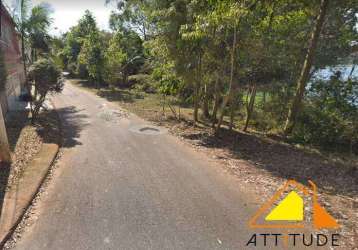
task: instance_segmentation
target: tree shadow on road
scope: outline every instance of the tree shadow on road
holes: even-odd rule
[[[82,145],[79,139],[81,131],[87,126],[89,125],[88,119],[88,115],[83,113],[84,110],[77,109],[75,106],[68,107],[57,109],[57,111],[61,120],[62,128],[62,132],[63,140],[62,147],[69,148],[74,147],[77,145]]]
[[[140,93],[136,93],[127,88],[114,87],[106,86],[101,86],[101,88],[97,88],[97,86],[89,81],[85,80],[78,80],[74,79],[70,81],[78,86],[95,91],[97,95],[111,102],[118,102],[131,103],[135,102],[136,99],[143,99],[143,97]]]
[[[74,106],[68,106],[70,107],[61,108],[54,110],[50,110],[42,113],[39,120],[39,129],[38,133],[42,138],[45,143],[54,143],[61,144],[62,147],[69,148],[74,147],[82,144],[79,139],[82,130],[89,124],[87,120],[88,115],[84,114],[82,110],[78,109]]]
[[[111,102],[118,102],[133,103],[135,99],[140,99],[144,98],[139,94],[136,94],[129,91],[129,90],[114,88],[113,89],[109,88],[107,89],[102,89],[98,90],[97,95],[101,97],[106,99]]]

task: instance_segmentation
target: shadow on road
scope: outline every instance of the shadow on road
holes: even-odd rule
[[[142,99],[143,97],[139,94],[134,94],[127,90],[123,89],[113,88],[114,89],[107,88],[109,89],[102,89],[98,91],[97,95],[101,97],[106,99],[111,102],[118,102],[133,103],[135,99]]]
[[[119,102],[132,103],[137,99],[143,99],[143,96],[139,93],[134,93],[128,90],[128,88],[111,87],[105,86],[101,86],[101,88],[97,89],[95,84],[92,83],[86,80],[72,80],[75,84],[79,86],[84,88],[97,90],[97,95],[111,102]]]
[[[77,145],[83,145],[79,140],[81,131],[89,124],[87,120],[88,115],[82,113],[83,110],[79,110],[74,106],[69,106],[71,107],[60,108],[56,110],[59,116],[56,117],[53,113],[53,122],[55,122],[55,119],[61,119],[61,125],[63,141],[62,142],[62,147],[69,148],[74,147]],[[49,130],[53,127],[49,126]],[[49,134],[48,132],[44,134]],[[48,138],[51,140],[52,138]]]
[[[35,123],[31,125],[28,116],[28,112],[22,111],[13,112],[9,113],[6,123],[11,151],[15,152],[16,145],[21,141],[20,137],[23,130],[26,126],[34,126],[36,129],[37,133],[41,138],[44,143],[49,143],[62,144],[62,147],[68,147],[66,148],[74,147],[81,144],[79,140],[81,132],[88,123],[86,121],[87,115],[81,113],[82,110],[78,110],[75,106],[68,107],[55,110],[57,111],[51,110],[43,111],[39,116]],[[0,162],[0,217],[5,195],[9,181],[10,176],[13,166]]]

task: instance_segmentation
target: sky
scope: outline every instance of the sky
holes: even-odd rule
[[[59,35],[69,30],[69,28],[77,24],[78,20],[82,17],[86,9],[90,10],[94,15],[100,29],[108,29],[109,27],[108,22],[110,13],[114,8],[114,4],[105,5],[105,0],[32,0],[33,7],[34,6],[43,2],[48,3],[51,5],[54,11],[51,16],[54,20],[50,32],[51,35]],[[5,0],[9,6],[12,6],[12,2],[15,0]]]

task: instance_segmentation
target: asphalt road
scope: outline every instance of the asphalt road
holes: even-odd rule
[[[38,218],[32,226],[26,231],[17,245],[16,249],[200,249],[245,249],[245,244],[253,232],[247,227],[247,220],[254,213],[248,196],[237,188],[237,182],[235,178],[213,163],[208,156],[195,152],[177,139],[165,133],[154,135],[149,134],[152,130],[146,130],[142,134],[134,131],[146,122],[131,114],[127,119],[116,112],[114,105],[92,94],[67,83],[63,93],[53,98],[62,120],[65,133],[64,153],[59,164],[58,172],[46,195],[41,202]]]

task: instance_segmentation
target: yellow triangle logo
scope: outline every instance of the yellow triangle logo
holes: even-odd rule
[[[335,229],[340,226],[337,222],[324,208],[319,205],[317,197],[317,187],[312,181],[308,181],[312,187],[312,193],[303,185],[293,180],[288,180],[286,184],[275,193],[271,199],[262,205],[262,206],[249,221],[249,226],[252,228],[303,228],[306,226],[302,223],[304,219],[304,203],[302,198],[307,197],[312,196],[312,208],[313,224],[316,229]],[[291,191],[293,187],[301,193],[302,191],[302,197],[297,192]],[[282,200],[281,199],[286,192],[290,192]],[[276,206],[275,207],[276,202],[281,200]],[[264,218],[265,222],[262,222]]]
[[[303,199],[294,191],[292,191],[266,216],[265,220],[268,221],[302,221],[303,219],[304,213],[303,206]]]

